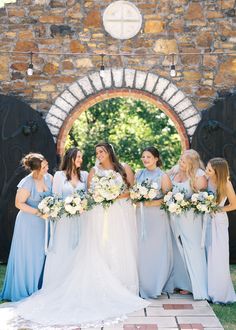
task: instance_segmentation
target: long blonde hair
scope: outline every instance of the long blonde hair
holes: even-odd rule
[[[203,170],[205,170],[204,164],[203,163],[198,152],[193,149],[189,149],[184,151],[183,155],[187,161],[187,165],[186,174],[187,176],[190,180],[190,186],[193,191],[196,192],[197,190],[194,186],[196,175],[196,173],[199,168]]]
[[[223,158],[218,157],[216,158],[210,159],[209,162],[212,168],[215,172],[216,180],[216,188],[217,186],[216,192],[217,202],[220,203],[225,196],[226,198],[226,187],[227,181],[229,178],[229,169],[228,162]]]

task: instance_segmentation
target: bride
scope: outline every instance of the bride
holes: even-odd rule
[[[127,199],[129,195],[125,191],[106,211],[100,205],[85,214],[84,227],[82,231],[76,255],[65,277],[61,278],[60,287],[57,281],[52,281],[32,296],[18,303],[3,304],[0,313],[1,322],[5,325],[5,329],[16,329],[20,327],[30,327],[30,329],[49,329],[53,326],[66,326],[67,330],[76,328],[74,326],[93,327],[115,323],[125,318],[127,314],[149,306],[148,302],[138,297],[138,282],[136,262],[136,227],[134,213],[131,203]],[[111,170],[121,175],[126,187],[133,184],[133,174],[129,167],[119,163],[110,144],[103,143],[96,146],[96,153],[99,164],[92,169],[89,175],[88,183],[92,189],[96,183],[93,179],[95,175],[104,176]]]
[[[102,223],[100,228],[101,246],[100,248],[105,261],[113,274],[129,291],[138,294],[139,290],[138,286],[137,257],[137,233],[135,213],[134,208],[129,198],[128,188],[134,184],[134,175],[130,167],[126,164],[120,164],[110,143],[102,142],[95,146],[97,162],[99,164],[90,171],[88,179],[88,185],[91,190],[93,183],[93,179],[95,175],[102,177],[107,175],[111,171],[115,171],[118,175],[122,177],[124,184],[124,191],[108,209],[104,209],[102,206],[98,206],[90,213],[90,217],[99,217]]]

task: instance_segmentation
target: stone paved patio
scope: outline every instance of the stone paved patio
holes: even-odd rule
[[[217,330],[224,329],[207,301],[194,301],[191,295],[183,295],[176,294],[168,296],[163,295],[159,298],[150,300],[152,304],[147,308],[129,315],[129,318],[124,322],[113,326],[101,328],[104,330],[133,330],[137,329],[142,330],[179,330],[183,329],[188,330]],[[85,329],[89,330],[90,328]]]

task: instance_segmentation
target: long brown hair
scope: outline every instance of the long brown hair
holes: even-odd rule
[[[200,156],[197,151],[196,151],[193,149],[189,149],[184,151],[183,156],[186,158],[187,162],[186,176],[190,179],[190,186],[193,191],[196,192],[196,190],[194,186],[196,175],[196,173],[199,168],[203,170],[205,170],[205,168],[203,163],[201,160]]]
[[[100,142],[95,146],[95,150],[97,147],[101,147],[105,149],[109,156],[109,158],[112,164],[115,171],[119,173],[122,177],[125,183],[129,186],[129,182],[127,180],[127,175],[123,166],[119,161],[111,144],[107,142]]]
[[[81,182],[81,173],[80,168],[76,168],[75,170],[75,166],[74,163],[77,156],[77,153],[81,151],[76,147],[72,147],[66,151],[61,162],[60,169],[60,170],[65,171],[67,179],[69,182],[71,179],[72,173],[73,171],[76,172],[78,178]]]
[[[217,189],[216,190],[216,194],[217,202],[220,203],[225,196],[226,198],[226,185],[230,175],[229,170],[228,162],[223,158],[218,157],[216,158],[210,159],[209,162],[215,172],[216,180],[216,185]]]

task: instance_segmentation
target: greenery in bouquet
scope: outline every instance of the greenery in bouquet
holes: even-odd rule
[[[198,214],[203,214],[214,213],[218,211],[219,209],[219,207],[216,200],[216,197],[213,192],[203,191],[199,191],[201,192],[195,193],[191,196],[191,208],[193,208],[194,212]]]
[[[150,201],[156,198],[158,194],[159,190],[158,185],[156,182],[152,182],[151,180],[147,179],[140,183],[138,183],[136,182],[130,189],[130,197],[133,202],[139,202]]]
[[[190,201],[186,198],[186,195],[184,191],[176,191],[178,192],[173,191],[169,191],[164,197],[162,205],[161,204],[161,209],[163,209],[167,212],[171,214],[174,214],[179,215],[186,211],[190,209],[191,205]]]
[[[107,171],[106,175],[100,176],[99,174],[95,174],[92,179],[91,186],[89,190],[90,195],[95,205],[101,204],[104,207],[109,207],[118,197],[121,194],[125,191],[126,187],[126,185],[124,184],[122,176],[118,173],[112,170],[108,171]]]

